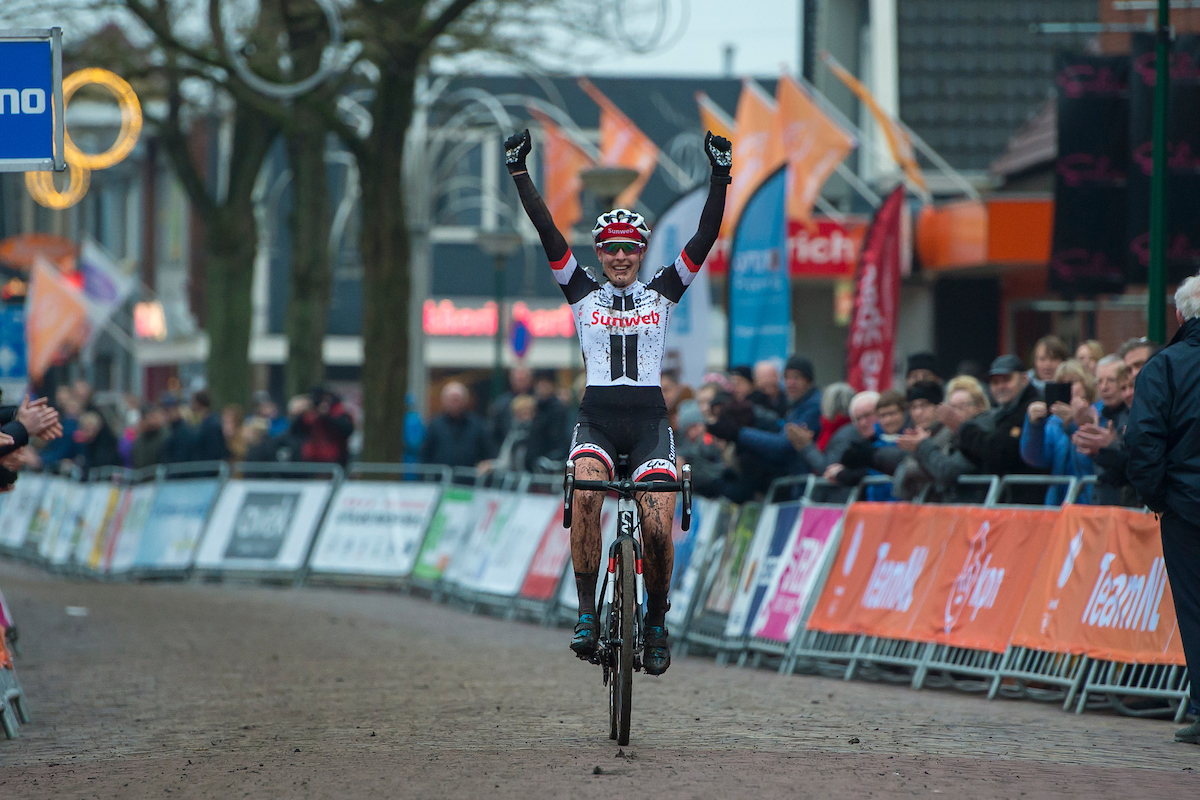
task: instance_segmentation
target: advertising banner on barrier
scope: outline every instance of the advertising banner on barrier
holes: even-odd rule
[[[314,550],[309,569],[315,573],[364,574],[393,577],[405,577],[412,571],[423,536],[437,505],[442,486],[435,483],[380,481],[350,481],[342,484],[332,500]]]
[[[473,489],[453,486],[444,490],[412,570],[412,576],[421,580],[436,581],[442,578],[452,560],[472,532],[475,509]]]
[[[601,509],[601,524],[602,554],[601,569],[606,563],[608,550],[616,539],[616,517],[617,505],[615,500],[611,498],[606,498]],[[568,561],[559,592],[559,604],[568,609],[577,612],[579,607],[577,590],[573,574],[574,568],[572,562]],[[605,578],[602,571],[598,577],[597,589],[598,593]]]
[[[1159,525],[1152,515],[1115,507],[1066,506],[1058,517],[1012,639],[1012,644],[1047,651],[1081,653],[1103,660],[1184,665],[1172,595],[1164,568]]]
[[[238,571],[295,571],[301,568],[331,488],[329,481],[231,480],[224,485],[203,536],[195,561],[198,568]],[[146,526],[138,565],[143,564],[141,554],[147,551],[146,539],[156,530],[154,509]]]
[[[215,477],[165,481],[161,483],[147,514],[133,564],[134,569],[160,570],[186,569],[190,566],[209,514],[221,485]],[[268,516],[244,522],[239,516],[239,524],[256,525],[260,523],[269,526],[270,522]],[[269,515],[271,507],[269,503],[255,509],[264,511]]]
[[[570,558],[570,530],[563,527],[563,505],[559,501],[557,510],[543,532],[519,593],[522,598],[540,601],[548,601],[553,597],[566,565]]]
[[[736,522],[727,536],[718,571],[705,605],[705,610],[720,614],[729,614],[738,588],[743,566],[750,548],[763,507],[761,503],[745,503],[738,509]]]
[[[719,501],[694,496],[692,503],[692,520],[690,531],[684,532],[681,526],[681,506],[677,504],[677,511],[673,534],[675,556],[670,591],[670,606],[666,618],[668,625],[683,625],[694,593],[701,578],[700,572],[705,555],[712,540],[721,513],[721,505]]]
[[[744,562],[729,613],[724,633],[725,637],[741,637],[749,634],[748,625],[754,618],[767,588],[776,563],[783,552],[793,530],[798,526],[801,504],[797,502],[780,505],[769,504],[764,507],[758,521],[748,554]]]
[[[122,487],[116,484],[97,483],[89,485],[85,504],[78,523],[79,533],[73,559],[80,568],[94,569],[91,565],[93,551],[99,553],[103,548],[108,528],[121,499]]]
[[[1060,512],[1057,508],[1036,510],[960,507],[937,516],[947,522],[936,526],[944,543],[944,549],[922,610],[911,629],[909,638],[1001,653],[1007,647]]]
[[[515,596],[520,589],[541,537],[529,533],[546,529],[562,503],[556,496],[502,493],[495,510],[490,509],[481,516],[466,550],[452,564],[447,576],[464,589],[502,596]]]
[[[79,521],[89,497],[90,486],[72,481],[68,484],[65,503],[65,510],[60,519],[52,539],[43,540],[43,556],[53,564],[61,566],[67,564],[72,556],[79,537]]]
[[[946,527],[958,510],[954,507],[921,506],[896,503],[854,503],[846,513],[838,554],[808,624],[809,629],[833,633],[857,633],[890,638],[909,638],[931,586],[944,544]]]
[[[143,483],[132,487],[125,493],[115,513],[111,532],[97,568],[103,571],[114,574],[127,572],[132,569],[140,547],[143,533],[159,485],[155,483]]]
[[[801,514],[799,524],[792,527],[789,539],[768,581],[768,589],[748,630],[752,637],[780,642],[790,642],[800,624],[803,612],[808,603],[827,557],[837,538],[834,533],[843,515],[843,509],[834,507],[805,507]]]
[[[7,501],[0,519],[0,547],[12,550],[19,550],[24,544],[35,516],[39,510],[43,494],[49,481],[49,477],[38,474],[23,474],[17,481],[12,492],[7,495]]]

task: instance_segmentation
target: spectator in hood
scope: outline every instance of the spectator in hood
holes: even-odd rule
[[[339,396],[326,388],[318,386],[311,389],[308,408],[291,424],[292,438],[299,443],[300,460],[307,462],[347,464],[349,457],[348,441],[354,430],[354,421]]]
[[[214,412],[207,390],[198,390],[192,394],[191,407],[193,418],[196,423],[191,461],[218,461],[228,459],[230,454],[226,442],[222,414]]]
[[[193,460],[195,435],[194,431],[184,418],[180,400],[175,394],[164,394],[160,400],[166,422],[167,433],[159,451],[159,462],[166,464],[187,462]]]
[[[430,421],[422,450],[422,463],[439,464],[455,467],[475,467],[490,456],[490,442],[482,420],[469,409],[469,393],[462,383],[451,381],[444,386],[441,395],[442,412]]]
[[[1021,360],[1013,355],[1001,355],[992,362],[989,372],[989,390],[996,406],[985,414],[981,414],[964,423],[959,433],[961,451],[973,464],[981,474],[993,475],[1024,474],[1044,474],[1045,470],[1031,466],[1021,458],[1020,439],[1029,405],[1041,399],[1039,392],[1031,383]],[[1004,501],[1036,505],[1043,504],[1045,497],[1045,487],[1035,486],[1013,486]]]
[[[906,367],[906,388],[918,382],[934,382],[941,385],[943,381],[938,372],[939,364],[937,356],[930,352],[917,352],[908,357]]]
[[[1190,277],[1181,284],[1175,295],[1176,316],[1181,326],[1168,347],[1148,359],[1140,369],[1126,433],[1129,456],[1128,476],[1141,499],[1160,519],[1163,558],[1174,601],[1180,637],[1189,674],[1200,675],[1200,393],[1195,388],[1200,385],[1200,277]],[[1175,741],[1200,744],[1200,720],[1176,732]],[[1191,701],[1193,708],[1200,707],[1200,681],[1192,680]]]
[[[679,462],[691,465],[694,492],[705,497],[717,497],[721,494],[725,469],[722,448],[705,429],[705,421],[698,404],[695,400],[688,400],[681,403],[677,412],[679,436],[677,447]]]
[[[94,411],[86,411],[80,416],[78,429],[75,434],[77,446],[76,464],[83,470],[85,478],[91,469],[107,466],[120,466],[120,459],[115,435],[99,413]]]

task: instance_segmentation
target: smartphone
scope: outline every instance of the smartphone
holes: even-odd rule
[[[1052,406],[1055,402],[1061,402],[1070,405],[1072,397],[1072,384],[1069,382],[1047,382],[1045,385],[1045,401],[1048,406]]]

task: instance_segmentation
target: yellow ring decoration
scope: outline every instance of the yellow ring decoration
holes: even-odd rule
[[[97,154],[84,153],[72,141],[69,132],[65,133],[65,158],[91,170],[106,169],[126,158],[133,149],[139,138],[143,122],[141,107],[136,94],[129,83],[113,72],[100,68],[86,68],[72,73],[63,80],[63,96],[64,110],[76,91],[84,85],[93,84],[105,87],[114,95],[121,110],[121,127],[115,143],[107,151]]]
[[[90,169],[68,158],[69,181],[65,190],[60,192],[54,185],[53,173],[46,171],[25,172],[25,181],[27,189],[34,200],[44,207],[56,210],[64,210],[78,203],[87,193],[90,183]]]

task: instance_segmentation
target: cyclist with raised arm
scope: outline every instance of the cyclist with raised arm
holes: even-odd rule
[[[677,481],[675,445],[660,384],[661,366],[670,314],[701,267],[718,236],[731,169],[731,143],[708,132],[704,147],[712,167],[709,194],[696,232],[672,265],[661,268],[647,284],[637,279],[651,231],[640,213],[619,208],[600,215],[591,235],[607,283],[600,282],[579,265],[527,172],[526,158],[532,148],[528,129],[505,141],[506,163],[528,216],[538,232],[555,277],[573,311],[588,378],[569,455],[579,480],[612,480],[617,455],[628,455],[634,481]],[[669,666],[668,632],[665,623],[673,564],[672,522],[675,506],[675,493],[638,493],[644,556],[643,575],[647,594],[643,662],[646,673],[660,676]],[[570,648],[585,660],[595,652],[598,636],[596,589],[601,557],[600,515],[603,493],[581,491],[577,496],[571,534],[571,551],[579,600],[579,618]]]

